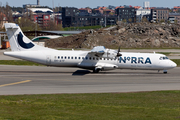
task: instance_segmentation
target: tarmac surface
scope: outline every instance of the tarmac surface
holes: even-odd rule
[[[0,65],[0,95],[11,95],[34,94],[50,94],[73,93],[100,93],[123,92],[131,92],[148,91],[171,90],[180,90],[180,66],[170,70],[169,69],[167,74],[163,74],[163,72],[154,71],[146,70],[148,71],[140,70],[116,70],[97,73],[92,73],[91,71],[74,68],[48,67],[40,66],[42,67],[34,66],[18,66],[4,65]]]

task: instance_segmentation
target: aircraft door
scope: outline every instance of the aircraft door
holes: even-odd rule
[[[51,56],[49,55],[47,56],[46,57],[46,64],[49,65],[51,64]]]

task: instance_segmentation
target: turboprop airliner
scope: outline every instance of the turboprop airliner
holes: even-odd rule
[[[68,51],[61,50],[57,50],[37,45],[37,44],[33,43],[30,39],[25,36],[18,25],[13,23],[7,23],[6,22],[5,27],[8,37],[9,43],[10,41],[11,51],[9,52],[4,52],[4,55],[6,55],[17,58],[38,63],[49,66],[64,67],[77,67],[90,70],[93,70],[93,72],[97,73],[100,71],[104,71],[118,69],[125,69],[146,70],[155,70],[159,71],[161,70],[165,73],[167,73],[167,70],[170,69],[174,68],[178,65],[172,61],[162,54],[150,53],[136,53],[120,52],[120,48],[117,50],[107,49],[103,46],[97,46],[92,49],[93,50],[87,51],[82,51],[66,50]]]

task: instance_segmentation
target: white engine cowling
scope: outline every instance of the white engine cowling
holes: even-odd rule
[[[96,65],[96,69],[101,69],[99,70],[106,71],[116,69],[119,67],[117,65],[109,64],[104,64],[98,65],[100,64]]]

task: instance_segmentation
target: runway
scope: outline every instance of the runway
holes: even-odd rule
[[[180,68],[178,67],[174,69],[168,71],[168,74],[163,74],[162,71],[158,73],[157,71],[131,70],[115,70],[111,71],[101,72],[97,74],[91,72],[91,71],[74,68],[47,67],[29,66],[18,66],[0,65],[0,95],[10,95],[33,94],[50,94],[73,93],[100,93],[123,92],[133,92],[146,91],[169,90],[180,90]]]

